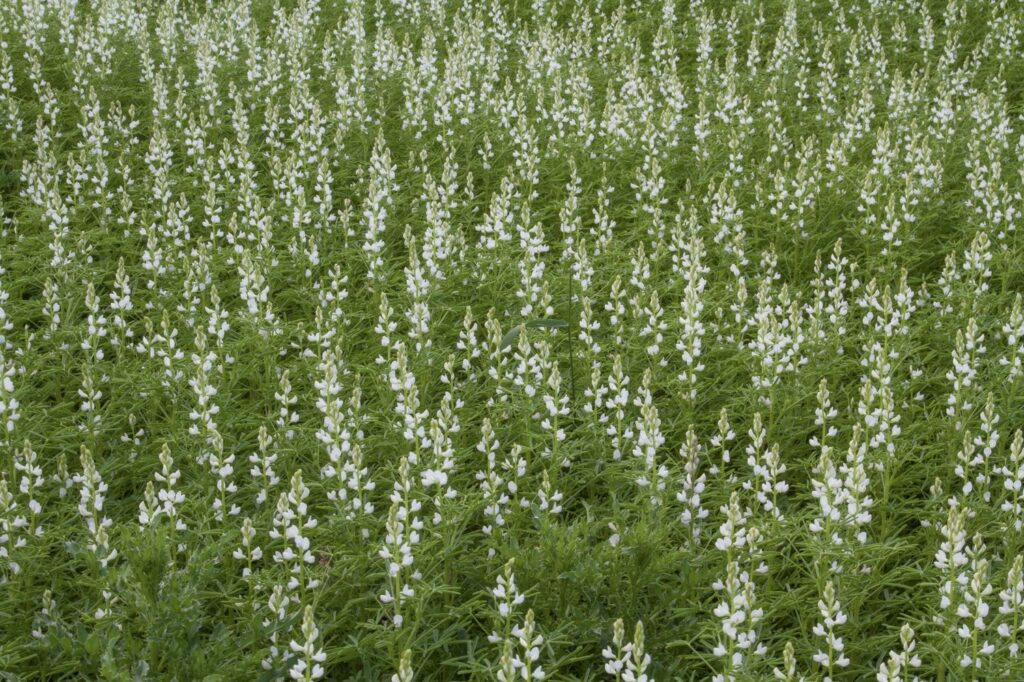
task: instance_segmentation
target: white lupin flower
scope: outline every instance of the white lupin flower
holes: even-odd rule
[[[1024,297],[1019,292],[1015,299],[1007,320],[1000,328],[1008,349],[1008,355],[1004,355],[999,358],[999,364],[1008,368],[1008,379],[1015,380],[1024,373],[1024,307],[1022,303]]]
[[[245,560],[247,565],[243,570],[243,577],[249,577],[252,573],[252,568],[253,562],[262,559],[263,553],[260,547],[253,544],[256,534],[256,530],[250,518],[246,516],[243,520],[241,528],[241,547],[235,549],[232,554],[233,558],[240,561]]]
[[[287,664],[293,655],[288,646],[283,644],[288,636],[288,629],[286,625],[289,615],[288,607],[290,600],[283,585],[275,584],[272,589],[270,596],[266,603],[270,615],[263,620],[262,625],[270,631],[270,644],[268,656],[261,660],[261,667],[265,670],[272,670],[277,664]]]
[[[915,633],[909,624],[905,623],[900,630],[899,636],[902,647],[900,651],[890,650],[888,658],[881,663],[876,678],[877,682],[906,682],[919,679],[913,675],[912,670],[920,667],[922,663],[920,658],[915,652],[916,648]]]
[[[494,630],[488,635],[488,641],[493,644],[509,643],[514,622],[516,608],[525,602],[525,595],[519,592],[516,584],[514,570],[514,559],[510,559],[505,565],[502,574],[498,576],[496,587],[489,590],[494,601],[498,617],[497,622],[501,632]]]
[[[5,478],[0,477],[0,560],[4,560],[3,568],[12,575],[20,573],[21,568],[19,562],[15,560],[15,550],[26,545],[26,539],[23,535],[28,523],[24,516],[17,513],[17,505],[14,495],[9,489]]]
[[[390,497],[392,502],[385,525],[385,538],[378,555],[385,563],[389,585],[379,597],[380,601],[393,609],[392,622],[396,628],[402,628],[405,618],[402,609],[403,602],[415,596],[415,590],[411,583],[420,579],[419,571],[413,569],[414,559],[413,549],[420,541],[420,532],[423,528],[423,523],[417,515],[421,508],[421,501],[413,496],[413,491],[409,457],[403,457],[399,467],[399,478],[394,484],[394,489]]]
[[[403,653],[399,663],[398,670],[391,678],[391,682],[413,682],[414,676],[411,660],[412,660],[412,651],[407,649]]]
[[[745,667],[750,657],[764,655],[768,649],[759,640],[757,625],[763,616],[763,610],[756,607],[756,594],[751,572],[741,565],[742,560],[755,574],[767,570],[767,566],[759,562],[760,533],[756,527],[747,528],[747,520],[753,514],[749,509],[741,510],[738,492],[734,490],[727,505],[722,506],[720,510],[726,517],[719,529],[719,537],[715,544],[716,549],[724,553],[726,562],[724,579],[717,579],[712,586],[722,596],[712,614],[720,621],[720,633],[712,650],[713,655],[723,659],[723,670],[712,678],[724,682],[734,680],[736,674]]]
[[[95,554],[102,568],[106,568],[118,555],[118,551],[110,547],[110,541],[107,529],[112,526],[112,520],[103,515],[107,485],[102,479],[95,465],[91,452],[83,444],[80,457],[82,472],[74,476],[74,482],[80,486],[80,501],[78,507],[79,514],[84,518],[91,538],[88,548]]]
[[[613,459],[619,460],[626,449],[627,444],[632,440],[634,433],[626,418],[626,409],[630,402],[630,392],[628,388],[631,379],[624,371],[621,356],[617,354],[613,357],[612,370],[609,375],[607,386],[604,392],[607,396],[603,404],[604,411],[599,420],[607,424],[606,431],[611,441]]]
[[[267,500],[273,487],[277,485],[280,481],[273,467],[278,458],[277,453],[272,449],[273,439],[265,425],[261,425],[258,434],[258,452],[250,454],[248,461],[253,465],[250,469],[250,476],[257,481],[260,487],[255,500],[257,506],[264,504]]]
[[[704,276],[710,269],[704,264],[705,250],[703,241],[698,233],[695,213],[691,211],[688,218],[689,239],[684,239],[681,227],[681,211],[674,231],[671,249],[675,252],[673,256],[673,269],[686,279],[686,284],[681,305],[682,314],[678,319],[680,337],[674,348],[680,352],[685,368],[678,378],[685,386],[685,394],[690,403],[696,399],[698,374],[704,370],[705,366],[701,359],[703,338],[705,334],[705,326],[701,319],[704,307],[702,299],[707,282]]]
[[[752,439],[746,450],[748,457],[747,461],[752,470],[753,480],[744,481],[743,488],[752,490],[758,482],[756,496],[761,505],[776,519],[781,521],[784,517],[778,507],[778,495],[788,492],[789,484],[779,478],[788,470],[781,458],[778,443],[769,448],[764,447],[767,433],[763,425],[761,414],[757,412],[754,416],[752,426],[748,434]]]
[[[613,641],[614,649],[610,646],[605,648],[602,653],[606,661],[604,668],[605,672],[614,677],[617,682],[656,682],[645,673],[652,660],[650,654],[646,653],[644,647],[644,630],[642,622],[638,621],[636,625],[632,642],[625,642],[625,628],[622,619],[617,619],[613,626]]]
[[[37,454],[33,449],[30,442],[26,439],[22,448],[14,453],[14,469],[21,474],[18,480],[18,491],[24,496],[28,514],[26,531],[29,536],[40,538],[43,534],[43,528],[38,520],[43,508],[38,498],[40,486],[45,485],[45,478]]]
[[[115,287],[109,294],[110,300],[110,308],[113,312],[111,321],[114,329],[114,334],[110,341],[115,347],[119,354],[126,340],[134,337],[134,332],[125,316],[129,314],[135,307],[131,298],[132,291],[129,276],[125,267],[124,259],[120,257],[115,278]]]
[[[107,336],[106,317],[101,314],[99,300],[92,282],[86,282],[85,305],[88,312],[86,323],[86,335],[81,344],[81,348],[87,352],[87,361],[94,364],[105,358],[100,341]]]
[[[1020,644],[1019,639],[1024,633],[1024,555],[1018,554],[1007,575],[1005,588],[998,593],[1001,601],[998,611],[1002,619],[997,628],[998,634],[1007,641],[1007,651],[1011,659],[1016,659],[1020,657]]]
[[[538,663],[540,656],[540,647],[544,642],[544,637],[536,632],[535,620],[533,609],[528,609],[523,625],[514,625],[511,629],[511,637],[519,646],[521,653],[512,658],[512,666],[519,671],[519,675],[524,682],[533,682],[545,679],[546,673]],[[498,679],[502,682],[513,682],[504,678],[503,673],[499,672]]]
[[[985,353],[986,349],[983,344],[985,337],[978,329],[976,320],[972,317],[968,321],[964,330],[958,330],[955,339],[955,347],[952,354],[953,368],[947,372],[946,377],[952,384],[952,392],[948,395],[946,414],[952,419],[957,432],[964,428],[964,413],[970,411],[973,406],[971,400],[975,392],[973,388],[978,371],[979,356]]]
[[[828,671],[824,678],[827,682],[831,682],[835,667],[846,667],[850,664],[850,660],[844,653],[845,646],[842,637],[835,635],[835,629],[847,623],[847,618],[836,596],[833,580],[827,580],[821,598],[818,602],[818,607],[822,620],[812,628],[814,634],[825,639],[826,650],[820,650],[811,658]]]
[[[293,393],[291,384],[289,380],[289,370],[285,369],[281,373],[279,383],[279,390],[273,395],[280,406],[275,424],[283,433],[287,440],[291,440],[294,436],[294,425],[300,422],[300,414],[291,407],[298,402],[298,397]]]
[[[680,480],[680,490],[676,495],[676,500],[685,507],[680,515],[680,522],[690,529],[692,542],[700,543],[702,528],[701,522],[710,514],[702,505],[702,496],[706,487],[707,475],[702,473],[698,475],[701,457],[703,451],[692,425],[688,429],[685,439],[680,446],[679,454],[682,465],[682,476]]]
[[[660,505],[668,474],[668,469],[657,461],[657,452],[666,440],[661,431],[661,422],[657,408],[654,404],[652,389],[652,374],[649,369],[644,373],[641,389],[633,403],[640,408],[640,415],[637,419],[634,427],[637,435],[632,455],[642,462],[642,466],[636,479],[636,485],[649,490],[647,497],[652,506]]]
[[[935,555],[934,566],[943,572],[944,579],[940,586],[940,609],[943,613],[938,619],[941,624],[952,616],[954,600],[958,595],[960,569],[968,563],[968,557],[965,552],[967,533],[965,527],[969,509],[949,506],[946,524],[939,525],[943,540]]]
[[[317,648],[316,641],[319,637],[319,631],[316,626],[314,619],[312,606],[306,605],[304,609],[301,627],[302,643],[292,639],[289,644],[291,650],[295,655],[295,662],[289,670],[289,675],[292,680],[300,680],[304,682],[320,679],[324,676],[325,672],[321,663],[326,660],[326,654],[322,648]]]
[[[166,516],[173,530],[182,531],[187,529],[186,523],[178,516],[178,506],[185,501],[185,494],[174,488],[181,476],[181,472],[173,468],[174,464],[169,445],[165,443],[162,447],[159,459],[161,466],[161,471],[154,473],[154,480],[164,485],[157,491],[152,482],[148,482],[145,490],[144,499],[139,506],[139,522],[142,527],[152,526],[161,515]]]
[[[803,682],[804,678],[797,676],[796,670],[797,666],[795,653],[793,643],[788,640],[784,648],[783,661],[783,666],[781,669],[777,667],[773,669],[773,675],[776,680],[780,680],[784,682],[796,682],[797,680]]]
[[[986,599],[993,591],[993,587],[988,581],[989,575],[989,562],[982,556],[985,547],[979,536],[975,536],[972,548],[967,551],[971,561],[961,583],[960,600],[956,607],[956,616],[963,621],[956,630],[958,636],[963,640],[964,652],[960,660],[961,667],[979,670],[984,667],[986,659],[994,653],[996,647],[984,637],[989,624],[987,620],[991,609]]]
[[[365,238],[363,249],[367,256],[368,274],[372,281],[381,278],[380,269],[383,265],[383,251],[386,245],[382,237],[387,226],[388,212],[394,194],[399,188],[395,180],[396,167],[392,165],[390,153],[382,129],[378,131],[370,161],[367,195],[362,214],[365,230]]]

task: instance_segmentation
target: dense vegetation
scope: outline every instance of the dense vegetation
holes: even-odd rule
[[[1018,228],[1024,208],[1024,6],[1015,0],[586,0],[167,0],[2,0],[0,21],[0,680],[659,680],[979,680],[1024,678],[1024,249]]]

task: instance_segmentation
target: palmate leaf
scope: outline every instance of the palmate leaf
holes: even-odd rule
[[[558,329],[568,327],[568,322],[559,319],[547,318],[538,318],[512,327],[502,338],[500,348],[502,351],[506,350],[516,343],[520,335],[526,328]]]

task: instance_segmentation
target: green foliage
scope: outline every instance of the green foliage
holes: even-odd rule
[[[1024,208],[1024,12],[1015,2],[845,0],[708,2],[408,0],[157,2],[0,2],[0,680],[491,680],[541,666],[548,680],[654,680],[875,679],[895,655],[898,680],[1021,679],[1024,587],[1016,562],[1023,550],[1024,252],[1017,223]],[[501,612],[505,579],[522,599]]]

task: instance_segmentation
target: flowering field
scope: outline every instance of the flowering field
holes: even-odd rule
[[[1019,0],[263,0],[3,0],[0,4],[0,680],[391,680],[395,682],[456,680],[881,680],[1024,680],[1024,226],[1024,7]]]

